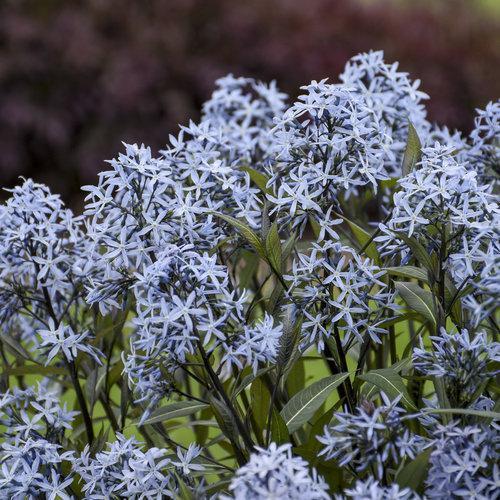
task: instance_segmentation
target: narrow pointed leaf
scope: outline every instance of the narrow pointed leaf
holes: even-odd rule
[[[316,411],[323,403],[335,388],[337,387],[349,376],[348,373],[339,373],[341,374],[332,375],[312,384],[293,396],[281,411],[281,414],[287,426],[290,433],[294,432],[311,419]]]
[[[382,369],[372,370],[362,375],[359,375],[358,378],[374,385],[384,392],[390,399],[394,399],[397,397],[401,396],[402,403],[408,408],[412,410],[417,410],[417,408],[413,402],[409,394],[402,378],[396,371],[390,368]]]
[[[261,257],[266,258],[266,252],[263,244],[258,236],[249,226],[235,218],[227,215],[218,213],[213,214],[227,222],[235,228],[247,241],[257,252]]]
[[[161,407],[154,411],[142,424],[143,425],[152,424],[166,421],[175,418],[191,415],[208,407],[207,404],[195,401],[179,401],[163,407]]]
[[[428,273],[424,270],[415,266],[401,266],[397,267],[391,267],[385,268],[386,272],[391,275],[405,278],[416,279],[427,283],[428,279]]]
[[[420,139],[416,130],[410,121],[408,128],[408,135],[407,142],[404,154],[402,168],[402,176],[408,175],[414,168],[417,162],[420,160],[422,147]]]
[[[436,318],[434,312],[434,307],[431,292],[423,289],[416,283],[412,282],[396,282],[395,286],[399,294],[407,305],[413,310],[417,312],[425,318],[435,325],[436,323]]]

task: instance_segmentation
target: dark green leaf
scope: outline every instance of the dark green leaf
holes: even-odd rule
[[[281,273],[282,269],[282,255],[281,242],[278,231],[276,222],[271,225],[271,227],[266,238],[266,253],[267,259],[272,268],[278,273]]]
[[[396,477],[396,481],[401,488],[409,488],[414,491],[418,492],[421,489],[427,474],[428,465],[429,459],[432,449],[429,448],[415,457],[415,458],[405,465],[399,472]]]
[[[262,258],[266,258],[266,252],[263,244],[258,236],[249,226],[235,218],[224,214],[218,213],[213,214],[227,222],[235,228],[247,241],[257,252]]]
[[[397,267],[393,267],[385,268],[386,272],[391,275],[406,278],[413,278],[427,283],[428,277],[427,271],[417,267],[413,266],[401,266]]]
[[[384,392],[390,399],[395,399],[401,395],[401,400],[406,407],[412,410],[417,410],[417,408],[413,402],[407,390],[402,377],[391,368],[382,369],[372,370],[364,374],[358,376],[358,378],[374,385]]]
[[[180,402],[175,402],[163,407],[161,407],[155,410],[142,425],[152,424],[166,421],[175,418],[191,415],[208,407],[207,404],[196,401],[178,401]]]
[[[339,373],[325,378],[312,384],[301,391],[291,398],[281,411],[281,414],[287,426],[290,433],[294,432],[311,419],[315,412],[323,403],[334,389],[340,385],[349,375],[348,373]]]
[[[249,175],[251,180],[263,193],[268,194],[272,194],[272,192],[267,186],[268,179],[266,175],[252,168],[247,166],[243,166],[240,170],[247,172]]]
[[[396,282],[395,287],[404,301],[410,308],[418,313],[435,325],[436,321],[432,296],[431,292],[423,289],[416,283],[412,282]]]

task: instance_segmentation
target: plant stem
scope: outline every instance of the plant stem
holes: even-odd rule
[[[85,398],[78,379],[77,369],[74,361],[69,361],[65,355],[64,359],[68,369],[76,394],[82,414],[87,435],[89,445],[93,444],[94,438],[94,434],[93,430],[92,421],[87,407]]]

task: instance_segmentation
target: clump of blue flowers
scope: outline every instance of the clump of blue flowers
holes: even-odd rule
[[[84,213],[76,216],[48,187],[23,178],[0,207],[0,498],[267,499],[341,499],[496,498],[499,487],[498,310],[500,296],[498,178],[500,167],[500,103],[494,101],[479,111],[470,135],[428,122],[420,83],[385,60],[382,52],[368,52],[350,59],[338,81],[320,80],[303,86],[294,103],[272,83],[229,75],[219,80],[198,121],[183,125],[158,153],[144,145],[128,144],[92,185],[84,186]]]

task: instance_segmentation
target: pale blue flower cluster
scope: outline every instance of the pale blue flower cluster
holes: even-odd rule
[[[277,362],[287,321],[298,326],[299,354],[310,348],[334,350],[359,360],[362,347],[379,345],[401,307],[388,274],[413,259],[421,268],[434,266],[438,254],[444,265],[418,278],[431,288],[441,279],[443,326],[455,302],[460,306],[459,332],[437,331],[430,349],[423,344],[413,352],[414,368],[426,377],[442,378],[448,399],[456,408],[493,409],[483,383],[497,373],[492,365],[499,360],[498,343],[491,343],[484,327],[494,329],[500,292],[497,176],[499,171],[500,103],[491,103],[478,113],[473,132],[468,136],[428,123],[423,102],[427,97],[395,64],[386,64],[380,51],[352,57],[336,84],[323,80],[307,84],[294,104],[275,85],[230,75],[218,80],[212,97],[204,104],[200,123],[190,122],[157,155],[144,145],[128,144],[94,185],[84,186],[86,207],[83,216],[75,217],[47,187],[25,179],[0,209],[0,325],[12,340],[10,348],[31,362],[59,370],[69,368],[78,394],[78,370],[85,375],[103,370],[105,343],[97,344],[98,322],[123,315],[127,330],[122,355],[124,373],[144,422],[162,399],[171,395],[189,363],[210,368],[211,381],[246,370],[254,373]],[[46,380],[38,389],[16,389],[0,396],[0,420],[5,438],[0,447],[0,497],[5,498],[74,498],[75,484],[86,498],[178,498],[186,488],[194,498],[205,498],[201,449],[194,445],[175,451],[143,446],[116,431],[116,440],[96,450],[68,451],[65,431],[73,427],[76,413],[60,405],[60,384]],[[440,424],[436,417],[406,414],[398,399],[391,401],[382,393],[382,404],[366,401],[351,412],[338,411],[319,439],[322,460],[332,460],[358,480],[344,491],[342,499],[417,499],[418,494],[387,481],[399,467],[426,449],[432,449],[425,495],[430,498],[494,498],[499,488],[497,426]],[[327,483],[304,459],[293,455],[291,443],[257,448],[231,479],[228,490],[234,499],[286,498],[303,500],[329,498]],[[252,292],[245,290],[238,275],[238,255],[249,250],[261,259]],[[411,121],[424,147],[410,167],[403,160]],[[380,221],[374,243],[361,228],[349,223],[349,217]],[[272,265],[267,243],[273,221],[274,254],[284,262]],[[412,430],[423,423],[429,435],[425,439]],[[263,294],[274,280],[271,298]],[[119,359],[111,344],[108,356]]]
[[[232,498],[236,500],[263,500],[271,498],[297,500],[317,500],[330,498],[327,492],[327,485],[322,477],[318,475],[315,469],[309,469],[307,462],[301,458],[292,456],[290,443],[279,446],[272,442],[268,448],[257,447],[255,453],[251,455],[248,463],[237,470],[229,487],[232,497],[222,497],[228,500]]]

